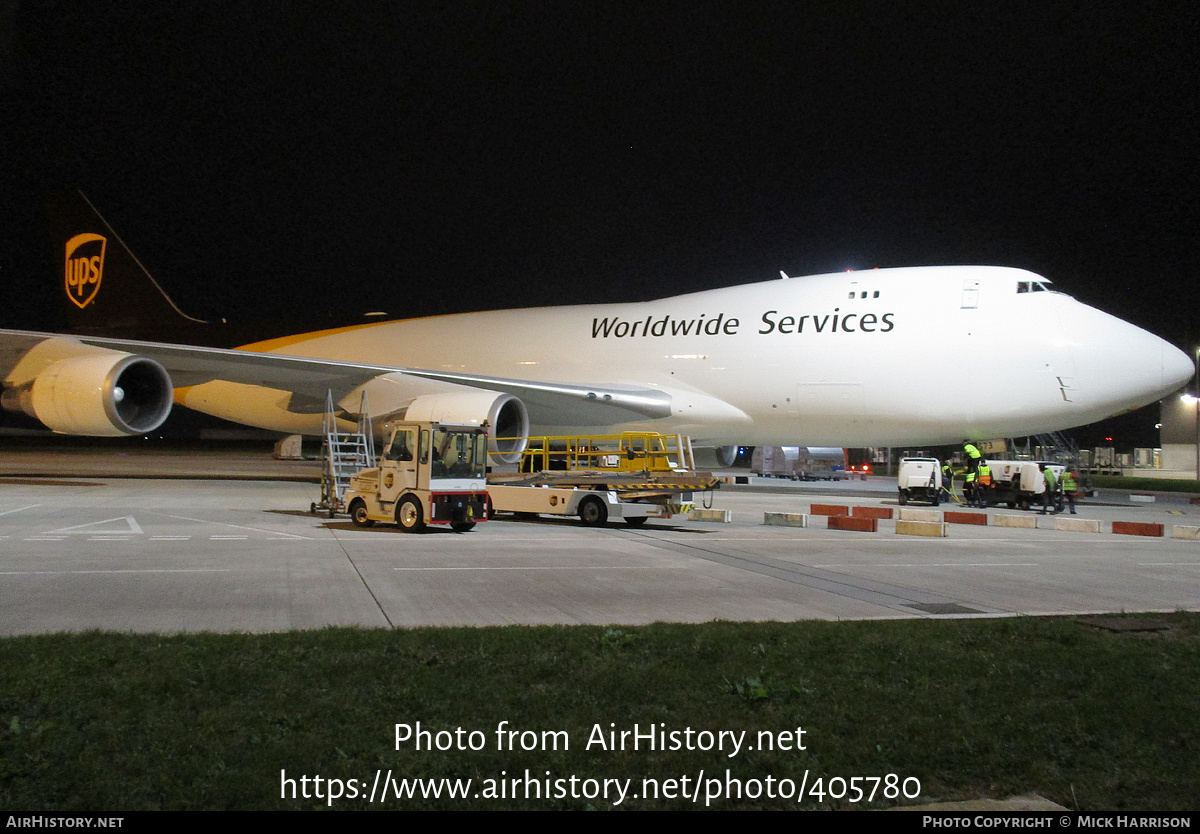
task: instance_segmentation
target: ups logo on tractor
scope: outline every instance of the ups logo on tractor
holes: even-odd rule
[[[71,301],[81,309],[86,307],[96,296],[102,279],[107,238],[97,234],[85,233],[70,238],[66,243],[65,264],[65,290]]]

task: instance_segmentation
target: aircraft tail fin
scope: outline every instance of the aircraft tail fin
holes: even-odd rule
[[[176,342],[185,335],[195,343],[197,332],[208,323],[184,313],[168,295],[81,190],[64,195],[51,205],[51,219],[59,267],[57,279],[68,331],[75,334]]]

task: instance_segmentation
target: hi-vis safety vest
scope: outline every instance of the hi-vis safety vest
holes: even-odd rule
[[[964,445],[964,451],[972,461],[978,460],[983,457],[978,448],[972,444],[969,443]]]
[[[981,464],[978,469],[978,481],[980,485],[987,486],[992,486],[992,479],[989,467],[985,464]]]
[[[1077,490],[1077,484],[1072,474],[1068,471],[1062,475],[1062,487],[1065,492],[1073,492]]]

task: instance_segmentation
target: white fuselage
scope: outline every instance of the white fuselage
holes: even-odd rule
[[[1084,424],[1157,400],[1186,383],[1194,371],[1190,358],[1158,337],[1060,293],[1040,290],[1044,279],[1023,270],[995,267],[925,267],[863,271],[770,281],[636,303],[493,311],[383,323],[311,334],[247,346],[249,350],[523,380],[655,388],[670,395],[672,417],[590,427],[534,424],[533,433],[644,430],[689,434],[698,445],[783,444],[869,446],[957,442],[963,438],[1020,436]],[[224,415],[252,424],[297,431],[295,415],[283,416],[277,399],[245,397]]]

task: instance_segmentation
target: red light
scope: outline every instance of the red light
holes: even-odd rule
[[[1113,441],[1113,437],[1109,436],[1104,438],[1106,439],[1104,440],[1112,442]]]
[[[869,465],[864,464],[863,469],[864,472],[868,472],[871,470],[870,469]]]

